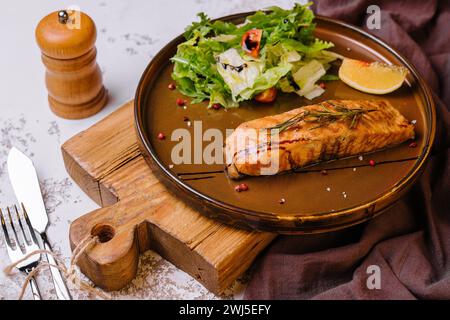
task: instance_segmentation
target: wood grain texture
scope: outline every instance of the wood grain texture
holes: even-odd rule
[[[194,210],[168,192],[166,188],[153,174],[140,153],[135,135],[133,119],[133,102],[129,102],[103,120],[67,141],[62,147],[63,155],[67,171],[86,193],[103,208],[87,214],[72,222],[70,230],[70,241],[73,249],[85,236],[93,233],[108,241],[96,245],[83,256],[79,264],[83,272],[97,285],[107,290],[118,290],[130,282],[136,276],[139,254],[150,248],[195,278],[211,291],[220,294],[241,274],[249,267],[259,253],[275,238],[274,234],[236,229],[207,218]]]

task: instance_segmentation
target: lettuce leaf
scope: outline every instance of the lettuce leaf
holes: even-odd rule
[[[322,94],[325,91],[320,86],[316,85],[317,81],[326,74],[325,68],[321,63],[316,60],[312,60],[307,64],[298,69],[293,75],[293,78],[296,84],[299,86],[300,90],[296,91],[297,95],[304,96],[310,100]]]
[[[291,69],[292,65],[288,63],[283,64],[278,65],[280,66],[273,67],[267,70],[262,74],[256,78],[252,87],[244,90],[239,94],[241,101],[250,99],[257,94],[265,90],[276,86],[280,79],[284,77]]]
[[[243,59],[235,48],[232,48],[219,55],[218,54],[216,67],[218,71],[231,91],[233,101],[237,101],[237,96],[241,94],[241,92],[253,86],[261,74],[264,67],[264,64],[259,61],[247,61]],[[240,66],[239,71],[229,66]]]

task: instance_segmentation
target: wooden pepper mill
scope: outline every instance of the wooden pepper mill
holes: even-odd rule
[[[87,15],[79,11],[67,10],[52,12],[40,21],[36,29],[36,39],[42,53],[42,60],[46,68],[46,84],[48,91],[48,99],[51,110],[60,117],[68,119],[79,119],[88,117],[98,112],[105,106],[107,99],[107,94],[102,82],[102,75],[96,60],[97,51],[95,47],[96,35],[96,28],[92,19]]]

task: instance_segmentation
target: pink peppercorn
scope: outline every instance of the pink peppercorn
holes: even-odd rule
[[[243,184],[240,184],[236,186],[235,187],[235,191],[238,192],[247,191],[249,189],[248,185],[244,184],[246,183],[241,183]]]
[[[372,167],[376,165],[376,164],[375,160],[371,159],[369,162],[370,166],[372,166]]]
[[[177,98],[176,100],[176,104],[179,106],[184,106],[186,104],[186,100],[185,100],[181,98]]]
[[[161,132],[159,134],[158,132],[157,138],[160,140],[164,140],[165,139],[165,135]]]
[[[240,185],[240,187],[242,191],[247,191],[249,189],[248,185],[247,185],[243,183],[243,184]]]

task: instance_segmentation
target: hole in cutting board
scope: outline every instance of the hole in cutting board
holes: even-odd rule
[[[91,229],[91,234],[94,236],[98,236],[100,243],[105,243],[109,241],[113,238],[115,234],[115,230],[112,226],[104,224],[100,224],[93,227],[92,231]]]

